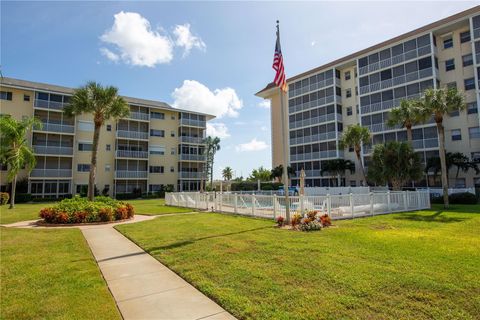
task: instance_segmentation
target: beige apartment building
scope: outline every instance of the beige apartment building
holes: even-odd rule
[[[284,99],[288,105],[289,164],[298,172],[303,168],[306,172],[306,186],[329,186],[334,178],[320,174],[324,160],[343,158],[357,162],[353,150],[339,148],[338,142],[344,129],[353,124],[359,124],[369,128],[372,134],[372,143],[362,147],[362,161],[367,169],[373,145],[393,140],[406,141],[406,130],[399,127],[392,128],[386,125],[390,109],[398,105],[402,99],[418,98],[425,89],[454,86],[464,93],[467,103],[467,110],[448,115],[444,119],[447,152],[461,152],[474,160],[480,161],[480,122],[479,118],[480,80],[480,5],[368,48],[287,79],[289,89]],[[283,148],[279,89],[271,83],[255,95],[271,100],[272,166],[281,165]],[[425,163],[428,158],[438,156],[438,136],[434,121],[413,127],[413,145]],[[480,187],[480,175],[471,170],[456,177],[456,167],[449,172],[450,187]],[[357,169],[355,174],[347,172],[343,182],[346,186],[357,186],[363,183]],[[431,172],[413,186],[434,186],[440,183]],[[291,183],[298,184],[298,174]]]
[[[205,148],[206,124],[214,116],[174,108],[163,102],[124,97],[130,106],[131,111],[128,118],[107,122],[101,130],[98,152],[96,187],[113,197],[118,194],[136,192],[156,192],[169,185],[173,186],[175,190],[199,190],[205,167],[206,159],[204,153]],[[17,119],[34,116],[42,121],[42,128],[33,130],[28,137],[36,156],[37,162],[36,166],[30,174],[24,171],[21,178],[28,178],[28,191],[33,197],[50,198],[81,193],[88,184],[88,180],[94,127],[91,115],[84,115],[71,118],[65,116],[61,110],[67,104],[74,90],[70,88],[3,77],[0,84],[0,113],[11,115]],[[1,178],[2,189],[6,187],[6,168],[2,165]]]

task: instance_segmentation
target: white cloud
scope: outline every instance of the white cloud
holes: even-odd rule
[[[198,48],[199,50],[206,51],[206,45],[201,38],[193,35],[190,30],[190,24],[187,23],[183,25],[176,25],[173,32],[176,38],[175,43],[176,46],[183,47],[184,51],[183,56],[187,56],[190,52],[192,48]]]
[[[107,49],[110,52],[100,49],[101,53],[105,55],[110,59],[115,56],[120,58],[125,62],[131,65],[153,67],[158,64],[170,62],[173,58],[173,41],[166,35],[162,34],[161,30],[151,30],[150,22],[139,14],[134,12],[124,12],[122,11],[114,15],[114,23],[109,31],[108,29],[100,38],[103,42],[112,44],[119,53],[115,53]]]
[[[173,107],[194,111],[215,115],[218,119],[224,116],[231,117],[238,117],[238,112],[243,106],[243,102],[237,95],[234,89],[228,87],[221,89],[216,89],[212,91],[200,82],[193,80],[185,80],[180,88],[176,88],[172,94],[174,100]]]
[[[316,41],[311,41],[311,45],[312,47],[316,45]]]
[[[241,151],[247,152],[256,151],[260,151],[265,149],[269,147],[268,146],[264,141],[259,141],[255,138],[254,137],[251,141],[240,145],[236,146],[236,151],[239,152],[243,152]]]
[[[271,103],[269,99],[266,99],[262,101],[257,104],[257,106],[262,108],[269,109],[271,105]]]
[[[230,137],[230,133],[228,131],[228,127],[223,123],[207,123],[207,126],[206,131],[208,136],[219,137],[220,139],[224,139]]]
[[[105,56],[108,59],[114,62],[119,62],[117,61],[121,58],[118,55],[108,49],[109,48],[101,47],[100,50],[101,54]]]

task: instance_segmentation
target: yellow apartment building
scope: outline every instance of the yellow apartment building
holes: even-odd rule
[[[468,109],[445,116],[446,152],[461,152],[474,160],[480,161],[480,122],[479,118],[480,82],[480,5],[352,54],[287,79],[289,89],[284,100],[288,102],[289,164],[298,172],[303,168],[306,172],[306,186],[329,186],[334,179],[330,176],[320,174],[324,161],[337,158],[350,159],[358,165],[353,150],[339,148],[338,142],[344,128],[356,123],[369,128],[372,134],[372,142],[362,147],[362,161],[367,170],[373,145],[393,140],[406,141],[406,130],[399,127],[392,128],[386,125],[389,110],[398,105],[402,99],[418,98],[425,89],[454,86],[465,94]],[[271,83],[255,95],[271,100],[272,166],[281,165],[283,148],[279,89]],[[428,158],[438,156],[438,137],[435,122],[430,122],[413,127],[413,145],[425,163]],[[449,172],[450,187],[480,187],[480,175],[471,170],[456,177],[456,167]],[[357,169],[353,174],[347,172],[342,185],[357,186],[364,184]],[[440,179],[434,179],[434,172],[428,172],[423,180],[413,186],[436,186]],[[298,173],[292,183],[298,184]]]
[[[171,185],[177,191],[199,190],[201,181],[204,176],[206,160],[204,153],[207,121],[213,119],[211,115],[174,108],[163,102],[128,97],[124,97],[130,106],[131,111],[128,118],[107,122],[101,129],[98,151],[96,186],[99,190],[112,196],[119,194],[137,192],[155,192]],[[37,159],[37,165],[29,175],[25,170],[19,178],[28,178],[28,193],[37,198],[54,198],[72,194],[78,194],[87,188],[94,128],[92,115],[84,115],[71,118],[65,116],[61,110],[68,102],[75,89],[65,87],[4,77],[0,83],[0,113],[10,115],[17,119],[34,116],[42,121],[42,128],[33,130],[28,137]],[[6,188],[6,166],[1,166],[1,188]]]

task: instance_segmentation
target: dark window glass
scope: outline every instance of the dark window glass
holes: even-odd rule
[[[469,29],[468,31],[467,31],[460,33],[460,42],[462,43],[469,42],[471,40],[470,31]]]
[[[369,85],[369,81],[368,76],[363,76],[365,77],[360,77],[359,82],[360,86],[363,87]]]
[[[348,108],[347,106],[347,116],[351,116],[353,113],[353,109],[350,105]]]
[[[391,57],[391,52],[389,47],[388,49],[387,49],[380,51],[380,60],[385,60]]]
[[[360,68],[365,66],[368,65],[368,57],[365,57],[361,58],[358,60],[359,66]]]
[[[426,57],[428,58],[423,58],[418,61],[419,70],[427,69],[432,67],[432,62],[431,57]]]
[[[393,73],[393,77],[397,77],[402,76],[405,74],[404,65],[399,65],[401,66],[394,67],[392,73]]]
[[[443,42],[444,49],[452,48],[453,46],[453,39],[451,38],[447,38],[449,39],[444,39]]]
[[[417,61],[413,61],[411,62],[406,64],[405,66],[405,70],[406,74],[407,74],[418,71]]]
[[[427,81],[422,81],[420,84],[420,92],[422,92],[423,93],[426,89],[433,88],[433,81],[431,80],[425,80]]]
[[[473,58],[472,54],[470,54],[462,56],[462,59],[463,67],[467,67],[468,66],[473,65]]]
[[[24,99],[22,100],[26,101],[30,101],[30,95],[24,95]]]
[[[413,83],[415,84],[411,84],[407,86],[407,95],[409,96],[414,94],[418,94],[419,92],[419,84],[417,83]]]
[[[375,63],[379,61],[379,57],[378,53],[375,53],[368,56],[369,65],[370,64],[371,64]]]
[[[369,76],[369,80],[370,84],[372,84],[376,83],[380,81],[380,73],[375,73]]]
[[[477,114],[478,112],[477,103],[475,102],[470,102],[472,103],[467,103],[467,114]]]
[[[417,47],[419,47],[419,48],[430,44],[430,35],[428,34],[422,36],[417,38]]]
[[[480,14],[479,16],[473,17],[472,21],[473,23],[473,28],[475,29],[480,28]]]
[[[340,71],[337,69],[335,69],[335,72],[336,78],[340,79]]]
[[[48,100],[49,98],[49,94],[44,92],[37,92],[36,95],[36,99],[44,100]]]
[[[107,126],[106,124],[106,129],[107,131],[111,131],[112,129],[112,127],[109,123]]]
[[[0,98],[1,100],[5,100],[12,101],[12,92],[0,91]]]
[[[336,91],[336,95],[339,96],[341,96],[341,88],[339,87],[335,87]]]
[[[386,69],[388,70],[381,71],[381,78],[382,82],[383,80],[387,80],[392,78],[392,70],[390,69]]]
[[[370,96],[363,96],[362,98],[361,96],[360,102],[362,106],[369,105],[370,103]]]
[[[383,101],[393,100],[393,90],[389,90],[382,92],[382,101]]]
[[[381,94],[379,93],[375,93],[370,96],[371,104],[377,103],[381,102]]]
[[[403,44],[400,44],[395,46],[391,48],[392,52],[392,56],[395,56],[400,55],[404,52],[403,48]]]
[[[345,80],[350,80],[351,78],[351,73],[352,72],[348,71],[346,72],[345,73]]]
[[[445,69],[446,71],[450,71],[455,69],[455,66],[454,59],[450,59],[445,61]]]
[[[464,79],[464,84],[465,90],[470,90],[475,89],[475,82],[474,78]]]
[[[413,40],[410,40],[404,43],[404,51],[406,52],[416,49],[416,39],[411,39]]]
[[[50,101],[59,102],[63,102],[63,97],[61,95],[51,94],[50,95]]]

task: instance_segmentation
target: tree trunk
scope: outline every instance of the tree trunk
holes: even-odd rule
[[[444,204],[444,208],[448,208],[449,204],[448,193],[448,187],[447,168],[446,164],[445,143],[444,128],[442,122],[437,122],[437,129],[439,137],[439,148],[441,168],[441,175],[443,194]]]
[[[213,155],[212,157],[210,169],[210,186],[213,190]]]
[[[13,209],[15,205],[15,195],[16,191],[17,175],[15,175],[12,181],[12,188],[11,193],[10,204],[9,209]]]
[[[355,147],[355,153],[361,170],[362,176],[366,187],[368,184],[366,178],[365,172],[361,159],[360,150],[361,152],[360,148]]]
[[[91,161],[89,177],[88,194],[88,199],[93,202],[95,193],[94,194],[96,173],[97,157],[98,147],[100,131],[102,124],[99,122],[95,122],[94,132],[93,137],[92,152],[91,157]]]
[[[413,146],[413,138],[412,127],[411,125],[407,125],[406,127],[407,133],[407,140],[410,145]]]

